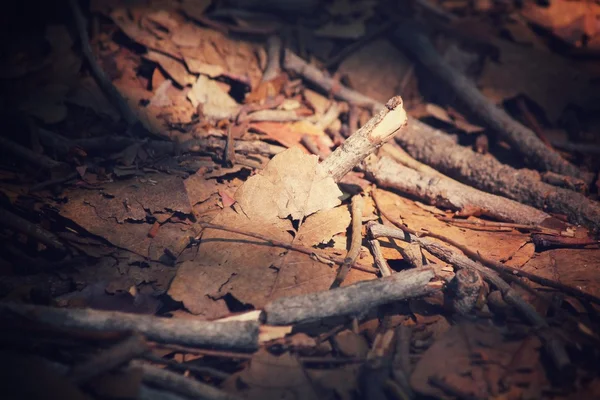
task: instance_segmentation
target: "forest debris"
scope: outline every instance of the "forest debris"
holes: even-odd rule
[[[536,251],[541,252],[541,251],[553,248],[573,248],[591,246],[596,247],[600,245],[600,241],[587,238],[576,238],[552,235],[540,233],[532,234],[532,240],[535,245]]]
[[[254,122],[249,125],[249,128],[265,134],[283,145],[287,147],[292,147],[300,143],[303,136],[306,135],[324,135],[324,132],[316,127],[308,121],[298,121],[298,123],[286,124],[278,122],[268,122]],[[292,113],[295,115],[295,111],[289,111]],[[300,117],[295,118],[300,119]]]
[[[154,260],[160,259],[164,253],[164,249],[173,246],[179,238],[186,235],[181,225],[167,223],[161,226],[157,236],[153,239],[147,236],[151,224],[146,223],[147,211],[157,217],[164,213],[180,212],[186,214],[191,214],[191,207],[182,179],[166,175],[157,174],[151,175],[151,179],[137,178],[135,183],[128,181],[120,181],[104,185],[104,192],[87,192],[79,190],[71,190],[67,195],[70,201],[61,208],[60,213],[63,217],[68,218],[91,233],[104,238],[113,244]],[[115,224],[127,224],[127,229],[115,229]]]
[[[526,243],[529,239],[528,235],[521,234],[478,231],[467,230],[448,225],[440,221],[433,215],[426,213],[411,201],[391,192],[381,189],[377,189],[372,193],[379,211],[393,222],[402,223],[412,228],[426,231],[443,233],[446,237],[451,237],[458,243],[476,248],[481,254],[494,259],[507,259]]]
[[[106,115],[115,121],[119,120],[120,116],[114,105],[108,100],[93,78],[89,77],[82,77],[78,82],[76,86],[70,90],[65,100],[66,102],[78,105],[92,110],[99,115]]]
[[[380,186],[401,191],[417,197],[440,208],[446,207],[458,211],[463,215],[485,215],[503,221],[508,221],[526,224],[539,225],[550,219],[549,215],[536,209],[502,197],[486,193],[438,175],[432,175],[415,171],[396,163],[390,158],[383,156],[375,163],[368,164],[367,170]]]
[[[122,117],[131,129],[139,123],[138,118],[132,110],[127,102],[115,87],[98,64],[95,58],[88,39],[86,22],[82,12],[76,0],[70,0],[69,4],[74,17],[77,30],[82,48],[82,52],[90,68],[92,74],[98,85],[118,110]]]
[[[262,215],[270,219],[273,215],[283,219],[289,215],[296,220],[322,210],[330,209],[340,204],[338,197],[342,195],[331,177],[325,174],[316,157],[304,155],[298,148],[292,148],[274,157],[261,174],[252,177],[236,192],[236,199],[247,216]],[[259,203],[263,204],[260,210],[256,207]]]
[[[122,365],[136,357],[140,356],[149,350],[149,349],[143,338],[138,334],[132,334],[132,335],[100,353],[88,360],[73,366],[69,373],[69,378],[79,385],[88,381],[94,377],[102,374]]]
[[[168,294],[176,301],[181,301],[186,309],[190,311],[192,314],[201,316],[203,319],[210,320],[226,315],[229,311],[224,300],[219,292],[223,281],[227,281],[230,276],[230,272],[224,269],[214,268],[204,268],[191,261],[185,261],[180,265],[174,278],[169,287]]]
[[[181,62],[171,57],[154,50],[149,50],[143,57],[158,64],[164,71],[168,75],[181,87],[185,87],[192,84],[196,81],[196,77],[188,72],[185,65]]]
[[[66,249],[64,245],[56,235],[49,231],[25,219],[2,208],[0,208],[0,224],[13,229],[18,232],[24,233],[24,234],[45,245],[64,253]]]
[[[266,304],[264,308],[264,316],[266,323],[274,325],[285,325],[297,323],[307,323],[329,317],[345,315],[359,315],[377,306],[391,302],[425,295],[438,290],[433,286],[428,286],[429,282],[435,275],[431,268],[422,268],[400,272],[384,278],[360,282],[341,288],[302,295],[283,297]]]
[[[306,246],[314,246],[323,243],[329,242],[334,235],[338,233],[345,232],[349,225],[351,220],[350,215],[346,206],[340,206],[332,209],[320,211],[306,218],[303,224],[301,233],[298,234],[297,239],[300,243]]]
[[[456,273],[449,285],[449,291],[452,293],[451,298],[451,306],[454,311],[461,315],[468,315],[474,308],[483,288],[483,281],[480,275],[477,271],[466,269],[459,269]]]
[[[489,398],[509,389],[503,386],[510,382],[503,379],[507,370],[535,385],[541,385],[537,381],[543,379],[544,375],[539,366],[539,340],[511,340],[499,331],[481,324],[465,322],[454,326],[428,349],[417,364],[410,380],[412,388],[422,395],[445,399],[454,398],[429,381],[433,377],[444,380],[471,398]],[[527,391],[514,383],[510,385],[515,393]],[[519,352],[526,352],[527,357],[518,357]],[[486,385],[479,384],[485,378]],[[485,360],[483,363],[477,360]]]
[[[580,179],[575,178],[561,175],[551,172],[546,171],[540,175],[542,181],[549,184],[571,190],[585,195],[588,191],[588,184],[584,181]]]
[[[593,250],[553,249],[537,254],[526,263],[521,269],[525,273],[532,273],[540,277],[560,281],[562,284],[574,287],[583,292],[589,294],[591,298],[580,296],[583,300],[592,301],[593,297],[597,298],[594,304],[598,305],[600,296],[600,278],[597,273],[600,262],[600,252]],[[570,295],[577,296],[575,293],[564,292]],[[559,287],[556,290],[562,291]]]
[[[317,395],[311,381],[309,381],[303,366],[296,357],[288,353],[274,355],[263,349],[253,355],[248,367],[233,375],[224,382],[224,388],[240,394],[245,399],[299,398],[313,398]]]
[[[214,81],[204,75],[200,75],[197,80],[193,85],[187,96],[194,107],[202,106],[201,110],[203,115],[213,120],[228,119],[234,119],[239,111],[240,107],[234,99],[228,94]]]
[[[600,204],[578,193],[546,184],[540,180],[539,174],[534,171],[523,169],[517,170],[507,165],[501,163],[492,156],[479,154],[457,144],[448,135],[433,129],[422,123],[413,123],[411,129],[396,137],[396,141],[414,158],[431,166],[442,172],[446,172],[466,183],[483,190],[513,199],[547,211],[567,215],[570,221],[574,223],[580,223],[595,229],[600,229]]]
[[[364,206],[364,201],[361,194],[356,194],[351,201],[351,215],[352,221],[350,234],[351,238],[350,247],[343,263],[338,270],[336,277],[330,288],[331,289],[339,287],[346,277],[351,267],[351,265],[355,263],[361,249],[362,239],[362,217]]]
[[[392,98],[386,103],[384,108],[357,131],[350,136],[347,140],[322,163],[322,168],[337,181],[338,181],[353,168],[370,154],[380,147],[402,128],[407,125],[407,115],[403,107],[401,98],[398,96]]]
[[[515,120],[485,97],[473,83],[465,76],[450,66],[444,61],[428,38],[423,34],[413,24],[403,23],[395,33],[395,38],[416,57],[433,74],[444,81],[446,85],[450,86],[458,98],[489,127],[505,140],[516,150],[526,157],[528,162],[544,171],[546,170],[581,178],[582,174],[579,169],[565,160],[557,153],[549,150],[537,137],[533,132]]]
[[[164,390],[168,391],[167,393],[173,392],[186,397],[183,398],[196,398],[210,400],[241,400],[241,398],[232,394],[227,393],[221,390],[192,378],[178,374],[168,370],[137,361],[132,363],[132,368],[138,368],[142,370],[144,382],[149,384],[153,387],[157,387],[161,389],[161,398],[165,398]],[[173,397],[170,393],[168,398]]]
[[[572,366],[569,355],[562,340],[552,331],[547,320],[543,317],[512,288],[497,272],[485,266],[478,261],[474,261],[466,256],[436,242],[429,239],[417,237],[416,232],[400,224],[395,225],[400,229],[395,229],[381,225],[372,224],[370,228],[371,234],[375,237],[387,236],[406,241],[406,233],[410,234],[408,240],[416,242],[429,252],[442,260],[451,264],[457,268],[467,268],[481,273],[485,280],[496,287],[502,292],[504,300],[518,311],[522,318],[530,324],[543,342],[544,346],[556,368],[563,373],[570,373]],[[442,236],[429,234],[434,237],[440,238]],[[447,243],[452,241],[444,238]],[[469,256],[476,260],[471,253]]]
[[[86,309],[66,309],[43,306],[20,304],[15,304],[0,302],[0,313],[6,316],[18,317],[31,323],[41,324],[60,331],[65,330],[96,332],[113,332],[134,331],[143,334],[147,339],[163,343],[171,343],[192,346],[213,346],[226,349],[249,350],[256,350],[258,343],[258,322],[210,322],[180,319],[176,320],[145,315],[139,315],[110,311],[101,311]]]

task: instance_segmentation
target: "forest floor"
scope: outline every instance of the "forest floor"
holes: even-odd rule
[[[10,33],[2,39],[1,79],[4,132],[0,140],[0,352],[4,357],[0,376],[2,398],[151,399],[420,399],[479,399],[600,398],[600,212],[598,172],[600,168],[600,2],[583,0],[519,1],[474,0],[330,1],[70,1],[54,4],[13,4],[2,20]]]

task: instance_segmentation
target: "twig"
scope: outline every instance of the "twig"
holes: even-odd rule
[[[392,377],[409,396],[409,398],[413,398],[414,396],[409,380],[411,374],[410,361],[410,348],[411,342],[412,330],[411,326],[401,325],[395,329],[395,348],[392,366]]]
[[[225,372],[210,367],[193,365],[178,362],[173,360],[169,360],[162,358],[150,353],[144,355],[144,359],[153,363],[161,364],[165,365],[174,370],[181,372],[191,371],[191,372],[209,376],[218,379],[224,380],[230,377],[231,375]]]
[[[191,378],[182,376],[182,375],[137,361],[132,362],[132,367],[141,369],[143,382],[147,383],[153,386],[193,399],[218,400],[241,400],[241,398],[235,395],[227,393],[214,387]]]
[[[414,297],[422,296],[437,290],[434,286],[428,284],[435,274],[431,268],[424,268],[419,270],[409,270],[397,273],[387,277],[366,281],[362,281],[342,288],[338,288],[326,291],[277,299],[265,305],[263,316],[265,323],[273,325],[285,325],[315,321],[330,317],[346,315],[358,315],[382,304]]]
[[[65,252],[66,248],[57,236],[50,232],[33,223],[4,209],[0,208],[0,224],[7,226],[32,238],[47,246],[55,249],[61,252]]]
[[[600,241],[583,238],[576,238],[556,236],[549,235],[541,233],[539,234],[533,234],[532,239],[537,251],[540,251],[552,248],[577,248],[589,246],[591,245],[596,246],[600,246]]]
[[[418,172],[395,162],[385,155],[376,161],[366,163],[367,173],[374,178],[378,185],[407,193],[436,206],[460,211],[463,215],[482,214],[503,221],[508,221],[534,225],[538,225],[552,218],[551,216],[532,207],[524,205],[515,201],[481,191],[447,178],[439,174],[432,175],[424,172]]]
[[[515,277],[523,277],[528,279],[543,286],[550,287],[556,289],[574,297],[578,297],[583,299],[600,305],[600,298],[591,294],[585,292],[575,287],[563,284],[559,282],[549,279],[515,268],[505,265],[497,261],[488,258],[482,255],[478,252],[452,239],[438,233],[430,231],[423,231],[419,232],[404,226],[402,228],[414,235],[421,236],[429,236],[443,241],[455,247],[461,251],[467,256],[500,273]],[[377,203],[377,198],[375,195],[374,199]],[[394,221],[388,218],[392,223]]]
[[[9,152],[23,159],[29,163],[43,169],[51,170],[66,165],[66,164],[56,161],[44,155],[35,153],[31,150],[4,137],[0,136],[0,148],[5,152]]]
[[[221,230],[251,237],[265,241],[266,243],[276,247],[279,247],[309,255],[309,256],[318,255],[318,258],[323,259],[335,264],[342,265],[345,259],[337,257],[321,255],[314,251],[315,249],[298,245],[290,244],[255,233],[243,231],[238,229],[206,222],[198,222],[199,225],[204,228]],[[368,268],[356,264],[352,264],[352,268],[366,272],[376,274],[376,269]]]
[[[338,98],[353,104],[371,108],[372,109],[378,111],[384,108],[383,104],[367,96],[361,94],[340,84],[335,80],[317,68],[309,64],[286,48],[284,55],[284,63],[283,65],[286,70],[291,71],[301,76],[310,82],[317,85],[327,92],[331,93]]]
[[[282,44],[279,35],[270,35],[267,40],[267,64],[264,72],[262,78],[262,82],[267,82],[275,78],[280,74],[281,70]]]
[[[346,277],[351,267],[355,262],[361,250],[362,238],[362,216],[364,205],[364,201],[361,195],[357,194],[352,198],[351,205],[351,216],[352,220],[351,231],[351,242],[349,250],[343,263],[340,267],[334,280],[330,287],[332,289],[339,287]]]
[[[407,116],[405,111],[402,106],[402,100],[398,95],[389,100],[382,110],[351,136],[324,161],[320,164],[325,172],[337,182],[353,168],[359,164],[363,159],[380,147],[388,140],[396,134],[398,130],[407,125]]]
[[[142,336],[138,334],[134,334],[109,349],[100,351],[97,355],[86,361],[80,364],[75,365],[71,370],[68,377],[76,384],[82,384],[94,377],[109,371],[143,354],[149,350],[148,346]]]
[[[117,109],[122,117],[131,129],[137,125],[142,126],[136,115],[130,107],[127,102],[108,78],[95,59],[92,49],[89,42],[85,18],[79,5],[77,0],[69,0],[69,4],[73,14],[82,50],[83,55],[89,66],[93,77],[98,85],[109,100]]]
[[[542,142],[548,147],[552,150],[552,145],[544,133],[542,127],[537,119],[532,113],[527,105],[526,101],[523,97],[519,97],[516,101],[517,106],[523,117],[526,123],[529,127]]]
[[[541,174],[541,179],[545,182],[552,185],[564,188],[584,194],[588,193],[588,184],[581,179],[576,178],[562,175],[553,172],[547,171]]]
[[[416,57],[428,70],[452,89],[459,100],[463,103],[481,120],[514,148],[527,158],[529,163],[544,171],[548,170],[566,175],[583,178],[582,173],[579,169],[562,158],[558,153],[549,150],[547,146],[530,130],[515,120],[485,97],[471,81],[444,61],[428,38],[422,33],[416,24],[403,22],[395,32],[394,36],[399,43]]]
[[[301,144],[303,144],[306,148],[308,150],[313,154],[318,156],[320,161],[324,160],[326,158],[325,154],[321,151],[320,150],[313,140],[312,135],[303,135],[301,139]]]
[[[161,318],[153,316],[85,309],[65,309],[42,306],[0,302],[0,316],[18,317],[27,321],[38,323],[58,330],[79,330],[97,332],[108,332],[135,331],[145,335],[148,339],[165,343],[175,343],[193,346],[217,347],[230,349],[253,350],[257,348],[259,328],[258,323],[254,321],[242,322],[215,322]]]
[[[418,243],[433,255],[459,268],[467,268],[481,273],[487,281],[498,288],[502,293],[505,301],[519,311],[525,320],[530,323],[540,336],[557,369],[562,372],[569,370],[571,366],[570,359],[562,343],[551,334],[548,322],[528,303],[524,301],[518,293],[495,272],[483,265],[436,242],[417,236],[415,231],[400,224],[396,225],[399,229],[393,228],[379,224],[372,224],[369,229],[373,237],[391,237],[406,241],[406,233],[410,234],[410,240]]]
[[[415,120],[410,120],[410,129],[404,129],[402,135],[397,135],[395,140],[402,147],[414,158],[465,183],[482,190],[502,196],[533,206],[541,210],[567,215],[570,222],[586,225],[594,229],[600,229],[600,203],[587,198],[582,194],[550,185],[541,181],[538,173],[534,171],[525,169],[516,169],[501,163],[492,156],[479,154],[466,147],[458,145],[446,134]]]
[[[487,228],[505,228],[521,230],[532,232],[540,232],[560,236],[561,232],[558,230],[547,228],[540,226],[513,223],[478,220],[473,220],[452,218],[436,215],[435,217],[441,221],[460,226],[465,227],[465,225],[472,225]]]
[[[388,264],[383,255],[379,241],[376,239],[372,239],[368,241],[375,263],[378,268],[380,272],[381,276],[385,277],[386,276],[390,276],[392,273],[391,269]]]

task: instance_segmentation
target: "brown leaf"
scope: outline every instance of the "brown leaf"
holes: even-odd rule
[[[302,244],[308,246],[314,246],[322,243],[326,243],[337,233],[345,232],[349,225],[351,220],[350,214],[346,206],[341,206],[332,209],[318,212],[308,217],[303,223],[301,232],[298,236],[298,241]]]
[[[518,251],[523,245],[529,241],[529,236],[516,232],[492,232],[461,228],[442,222],[431,213],[419,207],[412,201],[387,191],[377,189],[375,194],[378,208],[387,216],[394,219],[398,223],[403,223],[416,230],[423,229],[438,233],[453,239],[461,244],[478,251],[484,256],[497,260],[506,260]]]
[[[538,339],[526,339],[527,342],[505,339],[499,329],[481,324],[464,323],[454,326],[442,337],[433,343],[418,362],[410,378],[411,387],[420,394],[442,399],[454,398],[430,382],[432,378],[441,380],[460,391],[475,398],[488,398],[497,397],[505,384],[515,383],[538,384],[538,380],[545,380],[539,360],[539,350],[540,344]],[[485,363],[472,362],[473,359],[485,360]]]
[[[304,399],[315,398],[315,393],[312,383],[305,374],[304,367],[293,355],[286,353],[279,356],[273,355],[265,350],[259,350],[252,358],[248,367],[240,372],[233,375],[224,382],[223,386],[227,391],[241,395],[246,399]]]
[[[597,272],[600,265],[600,250],[594,249],[557,249],[550,250],[537,254],[526,263],[521,269],[539,276],[559,281],[564,284],[576,287],[587,293],[600,297],[600,277]]]
[[[202,113],[207,117],[214,120],[234,118],[239,111],[240,107],[232,97],[221,89],[218,83],[201,74],[193,85],[187,96],[194,107],[202,104]]]
[[[275,156],[261,173],[251,177],[237,191],[235,197],[247,216],[260,215],[273,220],[274,215],[283,218],[290,216],[295,220],[300,219],[321,210],[330,209],[340,204],[341,192],[331,177],[322,172],[318,163],[318,157],[304,154],[297,146]],[[273,206],[271,210],[264,210],[269,205]]]
[[[171,57],[158,52],[157,51],[149,50],[143,57],[155,62],[178,84],[183,87],[187,86],[188,84],[192,84],[196,81],[196,77],[188,72],[186,66],[180,61]]]
[[[272,298],[312,292],[327,289],[335,277],[335,269],[305,254],[274,247],[269,243],[240,234],[211,229],[204,229],[198,253],[193,261],[198,275],[198,284],[191,273],[186,276],[190,298],[206,298],[219,299],[229,293],[241,302],[259,308]],[[260,173],[251,177],[237,190],[233,207],[223,209],[211,222],[215,224],[228,226],[243,232],[255,233],[286,243],[294,243],[294,228],[288,217],[300,219],[317,212],[329,210],[340,204],[341,193],[331,177],[324,177],[317,162],[317,157],[304,154],[296,147],[276,155]],[[295,236],[302,237],[305,228],[320,230],[316,214],[316,223],[311,222],[309,217],[300,227]],[[348,278],[348,283],[369,277],[366,273],[352,270]],[[207,285],[203,270],[209,277],[212,270],[220,279]],[[335,228],[328,227],[321,231],[327,238]],[[309,232],[313,242],[319,242],[315,232]],[[332,250],[319,250],[319,254],[332,254]]]
[[[183,302],[185,307],[193,314],[202,316],[207,319],[213,319],[228,313],[228,309],[224,300],[219,298],[223,296],[220,292],[223,283],[228,281],[231,277],[231,273],[221,268],[207,267],[199,265],[191,261],[187,261],[180,265],[176,275],[169,288],[168,293],[174,300]],[[197,295],[202,292],[207,293],[203,295]]]

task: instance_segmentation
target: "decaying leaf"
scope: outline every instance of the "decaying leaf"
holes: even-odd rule
[[[217,120],[233,118],[239,111],[240,107],[232,97],[228,94],[214,81],[204,75],[200,75],[188,93],[188,98],[194,107],[202,104],[202,112],[206,117]]]
[[[275,156],[261,172],[249,178],[235,193],[236,205],[224,209],[211,222],[233,228],[238,231],[253,233],[286,243],[301,243],[305,246],[327,240],[335,233],[346,230],[349,220],[347,208],[339,207],[341,192],[331,177],[324,176],[320,169],[317,157],[305,154],[298,148],[291,148]],[[327,289],[335,277],[335,270],[315,257],[275,247],[269,243],[240,234],[211,229],[204,229],[198,253],[187,271],[196,270],[198,275],[187,273],[185,279],[177,275],[173,283],[176,287],[180,287],[179,279],[184,279],[188,289],[182,299],[187,309],[199,311],[196,305],[200,299],[219,299],[229,293],[243,303],[261,308],[269,299]],[[348,284],[368,277],[368,273],[352,270],[347,281]],[[296,231],[290,218],[300,220],[309,216]],[[206,276],[218,276],[218,281],[206,282]],[[319,254],[333,254],[334,250],[319,250]]]

